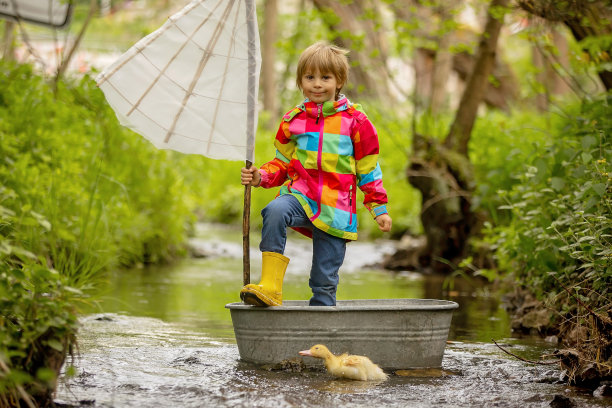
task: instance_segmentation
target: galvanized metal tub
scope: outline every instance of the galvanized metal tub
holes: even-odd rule
[[[451,301],[428,299],[382,299],[378,300],[340,300],[335,307],[323,306],[309,306],[307,301],[284,301],[283,306],[264,308],[247,305],[243,303],[230,303],[225,306],[230,311],[241,360],[258,364],[273,364],[298,357],[298,352],[317,344],[324,344],[335,354],[346,352],[358,355],[364,355],[383,368],[392,370],[441,367],[442,360],[450,326],[452,313],[459,305]],[[322,364],[320,360],[304,356],[303,362],[309,366]]]

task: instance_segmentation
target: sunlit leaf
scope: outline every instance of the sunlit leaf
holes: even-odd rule
[[[46,341],[47,345],[54,349],[58,351],[63,351],[64,348],[61,342],[55,339],[50,339]]]

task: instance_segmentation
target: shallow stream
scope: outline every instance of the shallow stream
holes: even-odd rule
[[[229,312],[223,305],[237,301],[242,281],[241,232],[217,226],[202,226],[193,245],[207,257],[190,259],[173,266],[118,271],[111,276],[107,293],[97,310],[84,317],[78,339],[79,353],[74,362],[77,372],[73,378],[62,377],[55,401],[75,406],[114,407],[433,407],[547,407],[556,396],[570,397],[576,407],[606,407],[612,405],[612,398],[596,398],[586,392],[558,383],[560,373],[557,366],[532,365],[509,356],[492,343],[493,338],[513,353],[534,361],[555,348],[537,337],[515,338],[511,336],[509,316],[500,307],[499,297],[461,280],[443,290],[443,279],[408,273],[392,273],[369,266],[380,262],[384,253],[392,251],[392,244],[386,241],[349,243],[338,292],[338,299],[411,298],[436,298],[456,301],[461,306],[454,313],[442,369],[396,373],[383,383],[358,382],[336,379],[319,370],[273,370],[240,362]],[[291,259],[283,289],[284,299],[308,299],[310,295],[307,276],[310,263],[309,242],[294,235],[289,241],[286,254]],[[260,257],[255,244],[252,253],[252,281],[258,282]]]

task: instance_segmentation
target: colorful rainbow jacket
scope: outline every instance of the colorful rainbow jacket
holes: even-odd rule
[[[364,194],[364,205],[374,217],[386,213],[387,195],[382,182],[382,172],[378,162],[379,144],[376,130],[365,114],[359,110],[361,106],[353,104],[342,94],[339,100],[317,104],[306,99],[303,103],[285,114],[275,138],[276,158],[260,167],[261,179],[260,187],[269,188],[282,185],[279,195],[292,194],[299,200],[314,226],[332,235],[349,240],[357,240],[356,187],[360,188]],[[306,235],[311,236],[306,229],[294,228]]]

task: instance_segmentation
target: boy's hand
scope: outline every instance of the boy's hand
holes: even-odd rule
[[[388,232],[391,230],[392,224],[392,218],[387,214],[382,214],[378,216],[375,219],[378,224],[380,230],[384,232]]]
[[[254,186],[254,187],[258,186],[261,182],[261,176],[258,169],[254,166],[252,166],[248,169],[244,167],[241,170],[241,184],[246,185]]]

